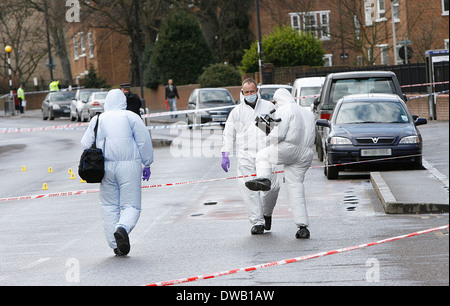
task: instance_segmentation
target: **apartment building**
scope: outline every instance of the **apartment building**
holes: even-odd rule
[[[449,0],[422,0],[418,1],[408,0],[259,0],[262,36],[269,35],[275,26],[287,25],[299,31],[312,33],[321,41],[326,53],[324,58],[326,66],[391,65],[405,63],[398,53],[405,43],[412,49],[408,62],[424,62],[424,51],[431,49],[444,49],[449,47]],[[128,46],[129,38],[123,35],[100,29],[83,29],[81,23],[74,23],[69,28],[69,44],[68,48],[71,59],[73,77],[75,82],[85,76],[91,64],[96,68],[98,75],[106,80],[107,84],[114,85],[130,81],[130,59]],[[254,36],[258,37],[256,10],[253,10],[251,26]]]
[[[434,49],[448,49],[449,29],[449,0],[422,0],[418,1],[406,0],[266,0],[260,1],[261,31],[263,36],[269,34],[274,26],[288,25],[297,30],[311,33],[321,40],[326,53],[324,60],[326,66],[388,64],[392,65],[406,62],[399,55],[400,48],[406,43],[412,51],[408,60],[412,62],[424,62],[424,56],[425,50]],[[251,26],[256,38],[257,30],[256,13]]]

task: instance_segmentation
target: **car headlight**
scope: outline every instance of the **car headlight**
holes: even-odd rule
[[[59,108],[61,107],[57,104],[52,104],[52,109],[57,110],[61,109]]]
[[[399,143],[400,144],[416,144],[420,143],[420,140],[418,136],[409,136],[402,138]]]
[[[330,144],[335,145],[352,145],[352,143],[350,139],[342,137],[331,137],[330,140]]]

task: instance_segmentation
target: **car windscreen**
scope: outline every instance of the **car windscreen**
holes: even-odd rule
[[[200,103],[225,103],[229,104],[230,102],[234,102],[230,94],[226,91],[217,91],[209,90],[207,91],[200,91],[199,94],[199,99]]]
[[[363,102],[353,102],[343,103],[337,111],[335,122],[338,124],[347,124],[370,123],[406,123],[410,122],[407,113],[402,104],[398,102],[378,101],[367,101]]]
[[[270,101],[273,100],[273,96],[276,91],[277,90],[282,87],[271,87],[267,88],[260,88],[259,91],[262,99]],[[290,88],[284,88],[290,92],[293,90]]]
[[[312,97],[315,96],[319,94],[322,87],[302,87],[300,92],[299,95],[299,102],[301,106],[306,106],[304,107],[310,106],[313,102],[315,98],[316,97]],[[307,98],[302,98],[305,97]]]
[[[106,97],[108,93],[109,92],[100,92],[96,93],[93,93],[92,96],[93,99],[106,99]]]
[[[81,91],[80,94],[80,100],[82,101],[86,101],[88,99],[92,92],[95,92],[93,91]]]
[[[379,77],[373,77],[371,78],[364,78],[346,79],[336,80],[332,83],[330,95],[330,100],[335,104],[344,96],[348,95],[357,94],[382,93],[389,94],[395,94],[395,88],[391,78]]]
[[[53,102],[58,102],[72,100],[75,96],[75,94],[71,92],[59,92],[50,95],[50,101]]]

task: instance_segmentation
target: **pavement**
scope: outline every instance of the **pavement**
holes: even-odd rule
[[[386,213],[389,214],[409,214],[432,213],[449,213],[449,192],[448,179],[444,180],[434,173],[433,169],[427,169],[425,170],[397,171],[375,172],[371,172],[370,177],[373,187],[377,194]]]

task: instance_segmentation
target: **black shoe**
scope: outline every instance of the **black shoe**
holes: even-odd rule
[[[116,248],[113,250],[116,256],[125,256],[125,254],[124,254],[117,248]]]
[[[246,182],[245,181],[245,186],[249,189],[253,191],[269,191],[271,188],[271,181],[268,179],[264,178],[260,178],[258,179],[250,180]]]
[[[118,252],[119,250],[123,255],[127,255],[128,254],[130,250],[130,246],[129,239],[127,232],[124,228],[120,227],[118,227],[114,234],[116,240]]]
[[[298,239],[309,239],[310,237],[310,233],[307,227],[300,227],[297,232],[295,236]]]
[[[265,230],[269,230],[271,229],[272,217],[273,216],[264,216],[265,222],[264,230],[265,228]]]
[[[261,234],[265,233],[264,232],[264,225],[256,225],[252,227],[251,232],[252,235]]]

